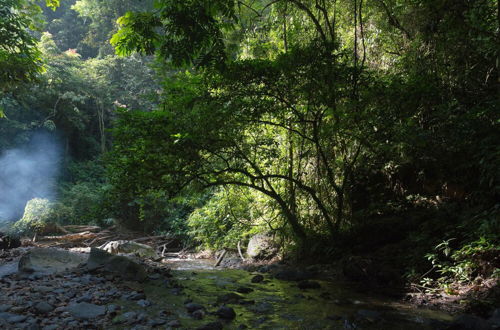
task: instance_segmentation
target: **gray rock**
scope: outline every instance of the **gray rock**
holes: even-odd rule
[[[108,253],[115,254],[121,253],[126,254],[134,254],[142,257],[155,259],[159,257],[156,252],[154,248],[148,245],[143,244],[131,241],[123,240],[116,241],[112,241],[107,243],[100,248]]]
[[[6,312],[10,310],[13,306],[8,304],[0,304],[0,313]]]
[[[148,300],[142,299],[137,301],[137,304],[142,307],[146,307],[151,306],[151,302]]]
[[[491,329],[490,324],[485,320],[479,317],[472,315],[465,314],[456,317],[448,329],[453,330],[463,329],[464,330],[482,330]]]
[[[36,248],[31,250],[20,259],[18,267],[20,273],[34,273],[46,275],[64,271],[76,268],[85,261],[86,257],[85,255],[71,252],[65,250],[52,248]]]
[[[241,300],[245,298],[244,297],[236,293],[233,293],[231,292],[218,297],[217,302],[222,304],[226,304],[237,303]]]
[[[54,306],[53,306],[47,302],[41,301],[43,302],[39,302],[34,305],[34,310],[35,308],[36,313],[42,314],[46,314],[51,312],[54,310]]]
[[[189,303],[185,305],[185,307],[189,313],[191,313],[197,310],[204,309],[204,306],[200,304],[194,303]]]
[[[370,310],[361,309],[357,311],[357,315],[372,322],[379,320],[381,317],[381,313],[376,311]]]
[[[263,281],[264,279],[265,278],[261,275],[256,275],[252,277],[251,280],[252,283],[259,283]]]
[[[272,304],[268,302],[261,302],[249,307],[248,309],[255,313],[271,313],[274,309]]]
[[[138,316],[136,312],[130,311],[132,312],[127,312],[120,315],[114,318],[112,322],[114,323],[112,324],[119,324],[123,323],[132,324],[137,320],[137,316]]]
[[[191,316],[195,319],[199,320],[203,319],[203,318],[205,315],[204,311],[202,309],[198,309],[191,313]]]
[[[55,324],[51,324],[53,325],[48,325],[42,328],[42,330],[54,330],[58,329],[59,326]]]
[[[248,256],[253,259],[258,259],[260,260],[265,259],[269,259],[277,255],[278,250],[277,245],[273,238],[267,234],[258,234],[251,237],[251,238],[248,244],[247,251],[246,251]]]
[[[304,281],[310,279],[312,276],[312,274],[308,272],[304,271],[297,270],[291,269],[286,269],[278,272],[274,275],[275,278],[280,280],[287,281]]]
[[[174,328],[178,328],[181,327],[181,323],[177,320],[173,320],[169,322],[165,325],[168,327]]]
[[[3,312],[5,313],[0,313],[0,319],[3,319],[9,323],[13,324],[22,322],[26,320],[28,316],[11,313]]]
[[[235,318],[236,316],[236,314],[233,308],[225,306],[221,306],[216,312],[216,316],[217,315],[221,318],[225,319],[229,319],[231,320]]]
[[[311,289],[317,289],[321,288],[321,286],[318,282],[314,281],[304,280],[305,281],[300,281],[298,284],[298,288],[302,290]]]
[[[143,266],[128,258],[127,257],[114,255],[102,250],[94,248],[91,248],[90,255],[87,264],[87,268],[91,271],[102,271],[119,275],[125,279],[143,281],[148,277]]]
[[[202,326],[197,328],[197,330],[221,330],[223,329],[223,325],[221,322],[215,321],[217,322],[211,322],[206,324]]]
[[[106,307],[88,303],[83,302],[79,303],[73,304],[67,307],[67,311],[74,317],[78,319],[92,319],[104,315],[106,312]]]

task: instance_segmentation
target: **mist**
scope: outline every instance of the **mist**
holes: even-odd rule
[[[46,133],[35,133],[31,138],[29,142],[15,149],[11,149],[4,152],[0,155],[0,222],[13,221],[17,220],[22,216],[26,203],[34,197],[53,199],[55,196],[55,181],[58,175],[61,156],[61,148],[56,139],[53,135]]]

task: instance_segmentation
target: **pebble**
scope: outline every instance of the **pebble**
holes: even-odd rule
[[[204,309],[204,306],[200,304],[194,303],[189,303],[185,305],[185,307],[189,313],[191,313],[197,310]]]

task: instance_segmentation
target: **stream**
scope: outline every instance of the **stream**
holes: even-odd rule
[[[297,286],[297,282],[280,281],[264,273],[264,280],[259,283],[252,283],[251,279],[258,274],[236,269],[213,269],[214,261],[201,259],[181,259],[171,258],[169,264],[172,269],[173,278],[167,287],[162,280],[151,281],[145,285],[138,285],[137,289],[143,289],[147,297],[153,302],[150,313],[155,313],[154,309],[162,309],[176,316],[180,321],[182,328],[194,329],[208,323],[220,320],[214,313],[222,304],[232,307],[237,314],[234,320],[224,322],[224,328],[231,329],[402,329],[435,329],[452,320],[452,316],[442,312],[418,308],[396,301],[360,294],[351,289],[344,283],[317,281],[322,286],[318,289],[301,290]],[[196,320],[184,307],[189,301],[204,306],[203,320]]]
[[[299,289],[298,282],[277,280],[268,273],[250,272],[238,269],[215,269],[213,260],[200,259],[168,258],[165,265],[171,269],[170,274],[159,271],[150,274],[145,282],[126,281],[114,276],[86,273],[79,269],[56,275],[24,278],[15,274],[17,270],[17,260],[0,263],[0,309],[0,317],[15,325],[11,329],[25,329],[34,324],[41,325],[40,329],[136,329],[303,329],[406,329],[445,329],[453,317],[447,313],[419,308],[386,298],[360,293],[347,283],[315,280],[317,288]],[[223,305],[236,313],[229,317],[221,317],[220,310]]]

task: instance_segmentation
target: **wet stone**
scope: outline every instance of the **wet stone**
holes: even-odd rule
[[[218,322],[211,322],[206,324],[202,326],[197,328],[197,330],[221,330],[223,329],[223,325],[222,323],[217,321]]]
[[[35,308],[36,313],[42,314],[46,314],[51,312],[54,310],[54,306],[46,302],[42,302],[44,301],[40,302],[39,302],[34,305],[34,310]]]
[[[216,312],[216,316],[217,314],[220,318],[227,319],[234,319],[236,316],[236,314],[233,308],[225,306],[221,306]]]
[[[197,310],[195,310],[195,311],[191,313],[191,316],[195,319],[199,320],[203,319],[203,318],[205,315],[204,311],[201,309]]]
[[[174,328],[178,328],[181,327],[181,323],[177,320],[171,320],[173,321],[169,321],[166,325],[168,327]]]
[[[252,277],[251,282],[254,283],[259,283],[263,281],[264,279],[265,278],[261,275],[256,275]]]
[[[197,310],[204,309],[204,306],[200,304],[194,303],[189,303],[185,305],[185,307],[189,313],[191,313]]]
[[[104,315],[106,312],[106,307],[88,303],[82,302],[84,303],[79,303],[70,305],[67,309],[70,314],[74,317],[80,319],[92,319]]]
[[[146,307],[151,306],[151,302],[148,300],[142,299],[137,301],[137,304],[142,307]]]

